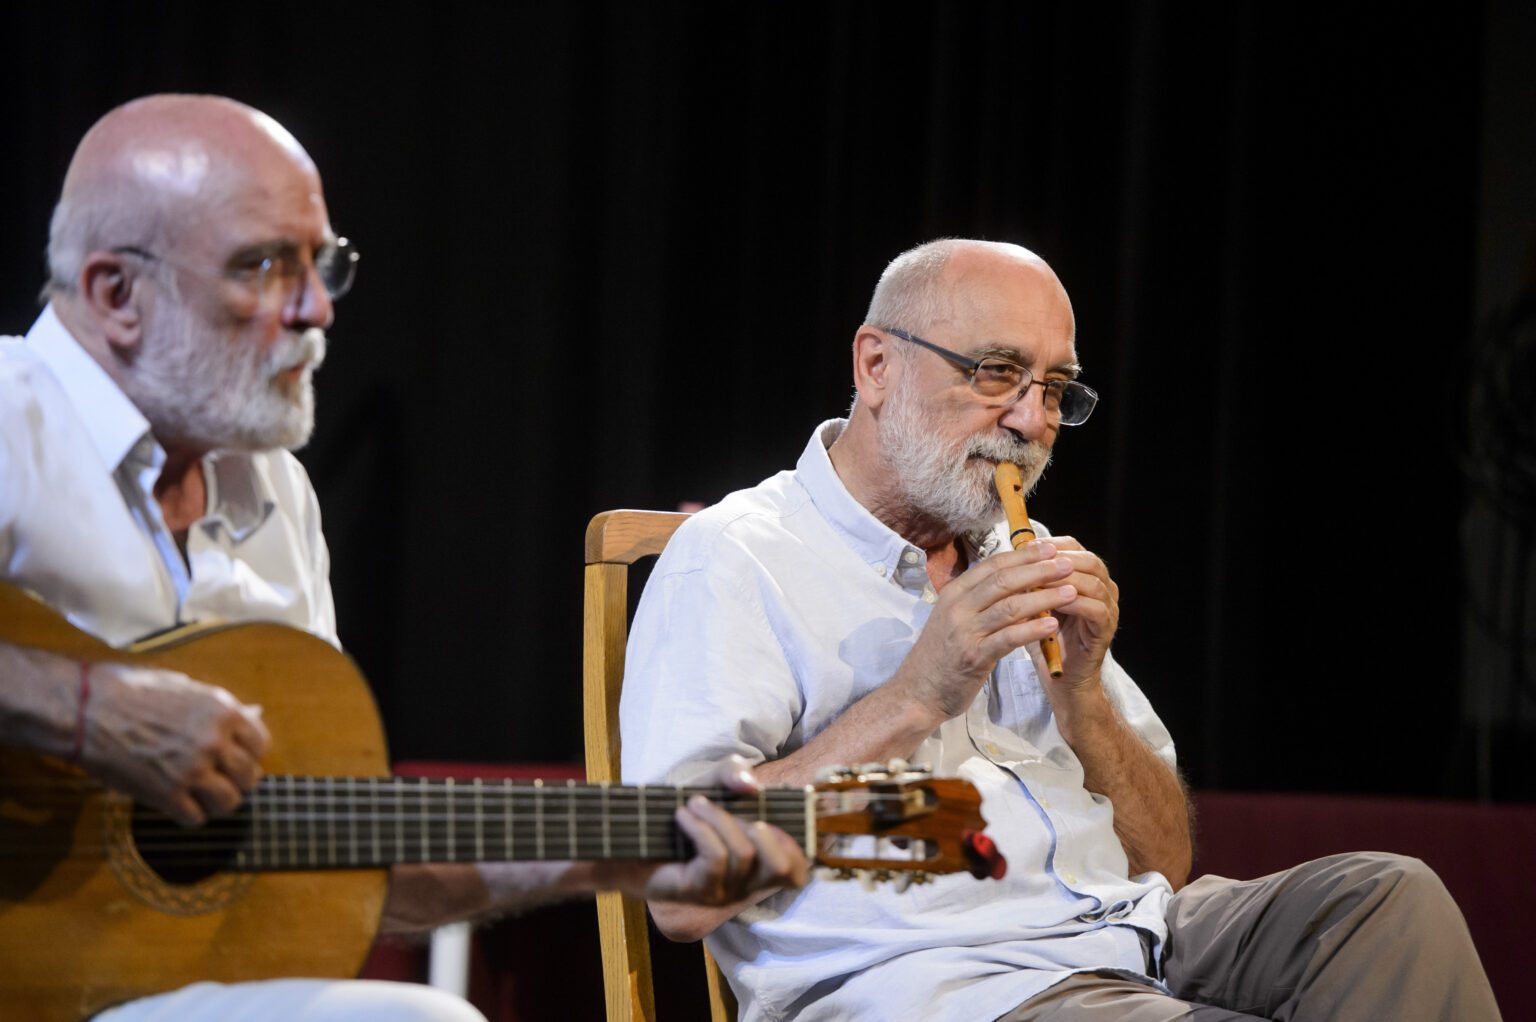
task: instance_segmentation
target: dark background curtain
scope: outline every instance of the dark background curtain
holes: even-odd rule
[[[1512,308],[1536,216],[1527,106],[1534,77],[1514,44],[1533,18],[1510,0],[1411,15],[1392,5],[1033,4],[10,5],[0,15],[9,84],[0,105],[7,231],[0,249],[0,332],[23,333],[35,314],[48,216],[74,143],[111,105],[154,90],[223,92],[266,110],[295,132],[322,168],[334,224],[364,251],[357,288],[339,307],[315,440],[302,454],[323,499],[343,639],[373,681],[398,757],[544,761],[580,759],[581,539],[597,510],[710,501],[793,463],[813,426],[849,403],[849,344],[881,267],[902,248],[944,234],[1016,240],[1050,259],[1074,299],[1086,377],[1105,397],[1092,423],[1065,436],[1031,511],[1105,555],[1123,590],[1118,656],[1161,711],[1194,785],[1536,798],[1536,707],[1529,663],[1530,437],[1529,328],[1493,313]]]

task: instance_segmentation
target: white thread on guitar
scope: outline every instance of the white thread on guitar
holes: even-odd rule
[[[451,862],[456,861],[455,832],[453,794],[454,781],[453,777],[447,777],[445,791],[446,795],[447,837],[447,859]]]
[[[567,779],[568,854],[567,858],[574,859],[578,858],[578,851],[576,826],[575,783],[574,779]]]
[[[535,793],[535,804],[536,858],[542,861],[545,857],[545,844],[543,810],[543,779],[535,779],[534,783]]]
[[[484,861],[486,857],[484,852],[483,833],[482,780],[478,777],[473,780],[473,788],[475,848],[476,861]]]

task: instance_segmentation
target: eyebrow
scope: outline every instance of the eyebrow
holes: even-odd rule
[[[247,262],[282,255],[296,255],[304,251],[307,246],[298,240],[290,237],[279,237],[270,240],[246,245],[236,250],[229,258],[228,265],[232,266]],[[336,241],[336,235],[328,230],[320,244],[311,250],[317,252]]]
[[[299,252],[302,248],[296,240],[288,238],[279,238],[272,240],[245,245],[235,250],[230,256],[227,262],[232,266],[274,256]]]
[[[969,357],[978,360],[989,357],[999,358],[1023,366],[1026,362],[1020,351],[1015,348],[993,345],[984,345],[969,352]],[[1044,370],[1046,375],[1055,374],[1063,375],[1070,379],[1076,379],[1082,374],[1082,365],[1074,360]]]

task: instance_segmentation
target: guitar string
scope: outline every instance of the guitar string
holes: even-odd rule
[[[202,828],[184,829],[165,818],[142,820],[138,848],[157,858],[217,851],[226,854],[211,864],[227,863],[227,856],[245,848],[260,859],[269,857],[300,865],[357,864],[357,844],[402,846],[410,860],[439,859],[463,847],[465,860],[474,845],[545,847],[545,859],[556,860],[603,854],[618,858],[640,858],[641,851],[677,846],[683,835],[670,816],[679,796],[678,790],[660,787],[644,791],[645,811],[609,808],[609,833],[604,836],[601,819],[579,818],[572,822],[568,809],[584,795],[603,795],[602,786],[533,785],[520,781],[478,786],[411,779],[365,779],[366,796],[336,791],[333,782],[312,778],[287,779],[280,776],[266,781],[287,791],[262,791],[252,798],[264,810],[261,834],[254,835],[247,818],[222,818]],[[758,796],[748,794],[724,805],[740,818],[775,823],[804,840],[804,791],[797,789],[772,789],[763,794],[769,812],[761,812]],[[419,802],[428,795],[447,796],[452,810],[421,813],[401,804],[414,794]],[[523,801],[534,805],[534,819],[500,811],[510,794],[515,811]],[[854,790],[861,804],[905,797]],[[835,809],[836,791],[816,794],[819,812]],[[642,839],[629,825],[645,815],[653,817]],[[0,841],[0,855],[26,854],[13,843]],[[696,792],[721,797],[720,789],[680,789],[683,796]],[[154,839],[144,827],[166,829],[165,840]],[[491,812],[486,812],[483,795],[495,794]],[[387,810],[381,814],[368,813],[369,803]],[[611,789],[634,796],[638,787]],[[638,799],[627,796],[620,805],[635,805]],[[432,800],[439,809],[445,801],[440,797]],[[335,813],[338,805],[353,810]],[[359,823],[369,832],[358,835]]]

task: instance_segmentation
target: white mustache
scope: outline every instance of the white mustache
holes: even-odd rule
[[[299,334],[287,334],[270,350],[265,360],[266,373],[270,376],[303,364],[309,372],[315,371],[322,365],[326,355],[327,339],[323,330],[317,327],[312,327]]]
[[[965,448],[966,457],[978,457],[997,462],[1012,462],[1016,464],[1032,466],[1043,460],[1048,455],[1043,445],[1036,441],[1028,441],[994,435],[972,437]]]

